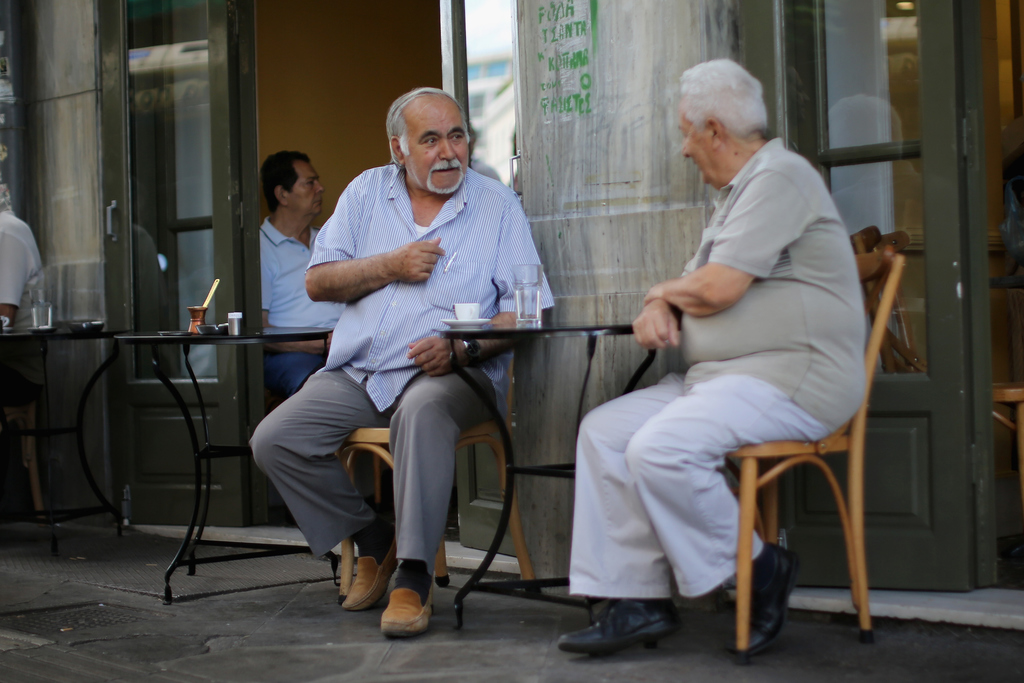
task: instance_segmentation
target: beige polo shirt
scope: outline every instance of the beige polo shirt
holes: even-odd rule
[[[748,161],[732,181],[719,192],[714,213],[694,258],[685,266],[684,275],[711,261],[738,269],[756,277],[747,292],[735,305],[708,317],[682,316],[682,348],[689,366],[685,383],[692,384],[727,374],[755,376],[776,386],[831,431],[849,419],[862,401],[865,384],[864,353],[866,334],[862,294],[849,237],[820,174],[802,157],[787,150],[779,139],[768,142]]]

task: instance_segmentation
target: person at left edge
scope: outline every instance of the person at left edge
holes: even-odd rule
[[[30,289],[42,287],[44,274],[39,251],[31,228],[11,211],[0,209],[0,320],[5,332],[27,332],[33,325]],[[42,391],[44,380],[43,360],[38,342],[26,339],[22,341],[8,340],[0,345],[0,407],[26,405],[37,399]],[[16,439],[12,439],[6,432],[0,432],[0,506],[11,505],[11,509],[17,509],[14,492],[22,488],[19,483],[24,475],[20,460],[10,456]]]
[[[356,577],[343,607],[350,610],[368,609],[383,597],[398,560],[402,562],[380,626],[385,636],[411,636],[427,630],[431,608],[431,567],[443,535],[454,471],[454,446],[461,431],[491,416],[466,383],[450,371],[450,343],[436,335],[456,303],[480,303],[481,314],[497,326],[514,326],[513,265],[540,263],[519,198],[508,188],[469,169],[466,117],[460,105],[442,89],[418,88],[396,99],[387,116],[387,130],[393,164],[364,171],[346,189],[316,241],[306,280],[311,299],[347,303],[337,325],[327,365],[259,425],[250,441],[255,460],[279,490],[314,553],[323,554],[350,536],[360,551]],[[390,448],[395,464],[396,529],[369,508],[333,454],[352,430],[363,427],[390,427]],[[455,345],[458,361],[503,409],[507,388],[508,346],[498,341]],[[542,304],[550,308],[554,303],[545,281]]]
[[[312,252],[312,243],[319,231],[312,223],[321,212],[324,188],[307,155],[297,151],[280,151],[267,157],[260,170],[263,189],[270,213],[260,227],[262,321],[263,327],[318,327],[333,328],[345,305],[332,302],[314,302],[308,296],[305,287],[305,274]],[[324,345],[319,341],[266,344],[264,358],[264,385],[274,393],[287,397],[294,394],[310,374],[322,366]]]

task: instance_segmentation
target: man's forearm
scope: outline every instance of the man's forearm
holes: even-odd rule
[[[399,279],[391,266],[392,258],[390,252],[365,258],[331,262],[311,267],[306,274],[306,287],[308,296],[314,301],[325,301],[348,303],[359,299]]]
[[[650,289],[644,300],[645,304],[656,298],[662,300],[686,314],[698,317],[708,316],[730,307],[746,293],[754,277],[744,271],[712,262],[687,275],[662,282]]]
[[[284,342],[263,345],[265,350],[277,353],[296,352],[302,352],[317,355],[321,355],[324,351],[325,346],[323,341],[319,340],[308,340],[310,341]]]

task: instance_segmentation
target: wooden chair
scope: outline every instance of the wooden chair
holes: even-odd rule
[[[36,440],[34,436],[28,435],[22,435],[22,464],[28,470],[30,489],[33,501],[35,511],[44,511],[36,454]],[[3,407],[8,426],[18,425],[18,429],[35,429],[36,402],[33,401],[23,406],[15,406]]]
[[[880,352],[883,372],[890,373],[904,373],[927,372],[927,362],[921,358],[917,350],[913,329],[907,316],[902,287],[897,292],[890,325],[886,332]],[[855,254],[860,255],[880,251],[889,247],[897,254],[910,245],[910,236],[904,231],[897,231],[883,235],[876,226],[870,226],[851,236],[851,241]],[[869,313],[874,314],[873,308]],[[878,305],[876,300],[873,305]]]
[[[1015,419],[1011,421],[1000,413],[993,411],[993,418],[1008,428],[1016,434],[1018,457],[1018,475],[1020,483],[1022,504],[1024,509],[1024,382],[1012,382],[1008,383],[994,383],[993,388],[993,401],[1013,407]],[[1012,472],[997,472],[996,476],[1005,476],[1009,473],[1012,477]]]
[[[752,539],[757,511],[757,491],[763,489],[765,539],[774,539],[778,531],[777,480],[782,473],[800,464],[814,464],[823,473],[834,495],[845,540],[853,603],[858,610],[861,642],[873,642],[869,604],[864,534],[864,443],[869,399],[876,367],[905,263],[905,256],[886,249],[879,252],[871,252],[857,257],[861,280],[869,285],[869,294],[865,302],[866,308],[875,312],[865,356],[866,386],[863,401],[853,418],[834,433],[816,442],[780,441],[746,446],[729,455],[740,461],[739,493],[740,513],[736,585],[736,649],[742,663],[748,662],[752,589]],[[848,452],[847,503],[835,477],[822,456],[843,451]],[[772,465],[763,475],[759,473],[759,464],[762,460]]]
[[[394,465],[392,456],[389,450],[390,432],[389,428],[362,428],[352,432],[336,454],[351,476],[354,469],[355,458],[361,453],[370,453],[374,458],[375,501],[379,503],[381,499],[381,462],[393,469]],[[502,496],[505,489],[505,455],[498,425],[495,421],[487,421],[462,432],[456,446],[456,450],[474,444],[487,444],[494,454],[499,473]],[[515,491],[509,525],[522,579],[535,579],[535,576],[522,528]],[[340,565],[339,602],[345,600],[351,585],[355,560],[354,543],[351,538],[342,541],[342,553]],[[434,571],[436,584],[444,588],[449,582],[443,539],[436,554]],[[508,415],[507,422],[509,430],[512,411],[512,368],[510,363],[509,372],[510,383],[507,397]]]

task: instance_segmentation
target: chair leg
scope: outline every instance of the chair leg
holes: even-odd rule
[[[353,540],[349,538],[342,541],[342,551],[339,572],[339,592],[338,603],[342,604],[346,598],[349,592],[353,578],[355,549]]]
[[[36,448],[37,442],[35,436],[24,436],[22,441],[23,461],[29,472],[30,488],[35,511],[42,511],[44,507],[39,474],[37,452]],[[35,417],[35,404],[33,401],[26,414],[26,429],[32,429],[36,428]]]
[[[519,510],[517,493],[513,491],[512,507],[509,522],[508,531],[511,533],[522,580],[532,580],[536,578],[527,546],[522,526]],[[499,474],[499,479],[502,495],[504,497],[506,478],[506,465],[503,448],[500,443],[490,444],[494,454]]]
[[[1016,418],[1018,427],[1017,432],[1018,460],[1018,472],[1021,490],[1022,512],[1024,512],[1024,403],[1017,403],[1015,407],[1016,409]]]
[[[743,458],[740,467],[740,496],[739,500],[740,512],[736,567],[736,651],[741,664],[749,663],[750,620],[751,616],[753,559],[752,552],[754,522],[757,509],[757,490],[758,464],[756,458]]]
[[[778,513],[778,479],[773,479],[765,484],[761,489],[762,493],[763,517],[764,532],[763,541],[770,543],[777,543],[779,534]]]
[[[522,580],[532,580],[536,578],[534,570],[527,546],[519,512],[517,492],[513,494],[511,517],[509,521],[509,530],[512,536]]]
[[[866,559],[863,475],[863,455],[861,455],[859,472],[852,469],[848,475],[847,513],[850,535],[847,543],[848,555],[852,549],[851,574],[851,591],[854,598],[853,602],[858,612],[861,642],[867,644],[874,643],[870,609],[868,577]],[[852,445],[852,449],[863,449],[863,443]],[[849,457],[854,458],[852,452]]]
[[[380,457],[373,457],[374,495],[374,503],[379,506],[382,501],[382,486],[381,482],[382,476]]]
[[[448,574],[446,559],[446,551],[444,538],[441,539],[435,559],[434,571],[435,583],[440,587],[446,587],[450,582],[450,578]]]

